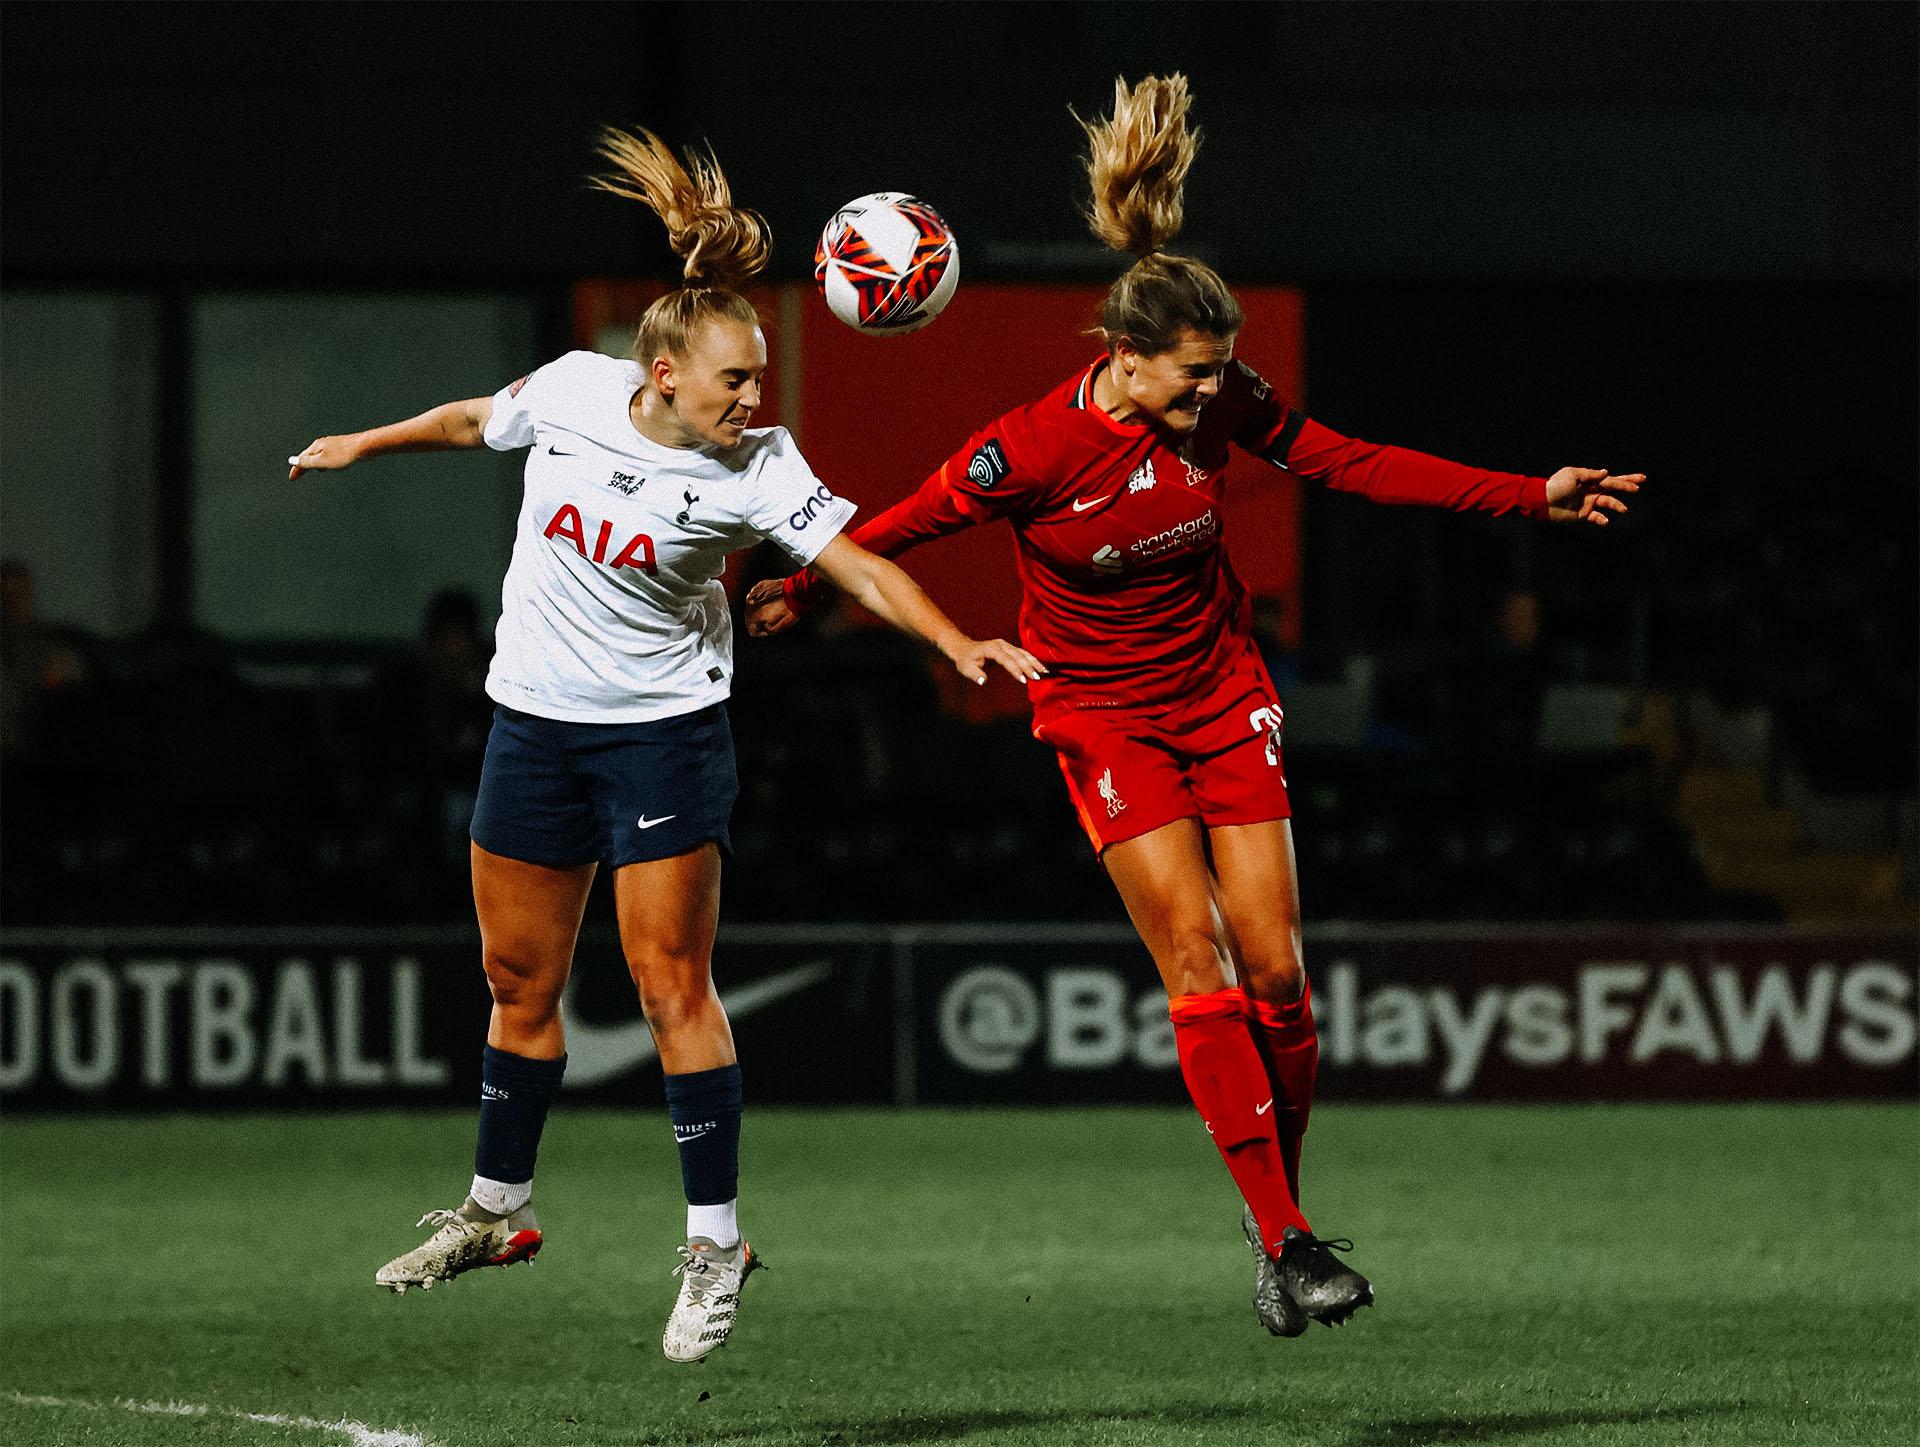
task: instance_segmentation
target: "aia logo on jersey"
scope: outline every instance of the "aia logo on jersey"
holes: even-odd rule
[[[657,575],[654,540],[644,533],[634,534],[608,564],[607,557],[613,533],[613,522],[603,520],[598,523],[595,543],[590,553],[586,541],[584,524],[579,509],[567,503],[557,511],[543,530],[544,537],[550,540],[559,537],[568,540],[583,558],[618,569],[631,568]]]
[[[1003,449],[997,439],[990,439],[974,452],[967,466],[967,479],[978,489],[989,490],[1005,477],[1009,470]]]
[[[1157,480],[1150,456],[1128,477],[1127,490],[1129,494],[1141,492],[1152,489],[1156,484]]]
[[[1118,574],[1124,571],[1125,560],[1124,555],[1111,545],[1104,545],[1092,556],[1091,564],[1095,571],[1106,574]]]

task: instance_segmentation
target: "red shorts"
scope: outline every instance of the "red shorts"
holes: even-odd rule
[[[1079,818],[1096,852],[1183,818],[1197,818],[1207,826],[1247,824],[1291,817],[1280,745],[1283,715],[1275,688],[1251,645],[1231,671],[1191,702],[1153,708],[1040,706],[1035,713],[1033,736],[1054,748]]]

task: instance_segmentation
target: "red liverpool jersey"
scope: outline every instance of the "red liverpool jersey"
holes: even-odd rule
[[[1051,670],[1028,690],[1036,707],[1170,705],[1201,693],[1232,668],[1249,635],[1249,602],[1223,547],[1222,503],[1231,448],[1237,447],[1279,467],[1382,502],[1544,515],[1545,480],[1470,468],[1409,450],[1346,439],[1278,400],[1262,377],[1240,362],[1229,363],[1220,388],[1186,441],[1173,444],[1146,424],[1117,422],[1092,402],[1093,379],[1108,360],[1104,355],[1038,401],[1014,410],[974,436],[913,494],[848,535],[883,557],[993,518],[1007,518],[1015,531],[1021,587],[1020,642]],[[824,584],[809,568],[787,580],[788,604],[803,611]]]

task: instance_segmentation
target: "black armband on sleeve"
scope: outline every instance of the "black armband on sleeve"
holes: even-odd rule
[[[1286,418],[1280,430],[1268,447],[1261,454],[1262,458],[1277,467],[1286,468],[1289,451],[1306,421],[1305,415],[1296,409],[1289,408]]]

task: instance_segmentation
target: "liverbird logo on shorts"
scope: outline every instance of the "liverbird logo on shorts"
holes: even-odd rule
[[[1115,817],[1127,807],[1118,795],[1112,779],[1112,770],[1109,768],[1104,771],[1097,784],[1099,792],[1106,806],[1109,819]]]
[[[1280,709],[1275,706],[1256,709],[1250,713],[1248,719],[1250,727],[1255,734],[1266,733],[1265,756],[1268,766],[1279,767],[1284,718]]]

